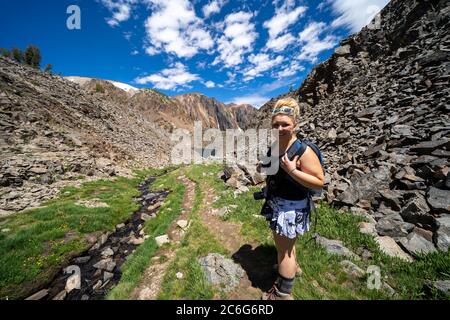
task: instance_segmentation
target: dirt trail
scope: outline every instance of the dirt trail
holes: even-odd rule
[[[136,300],[155,300],[160,291],[163,279],[167,269],[176,256],[176,251],[172,248],[162,247],[157,252],[152,260],[151,264],[147,269],[141,282],[137,288],[135,288],[131,296],[131,299]],[[183,175],[176,178],[185,185],[185,190],[182,208],[182,214],[173,221],[169,228],[168,233],[171,243],[178,245],[184,237],[184,232],[177,224],[178,221],[183,220],[188,220],[188,217],[193,208],[195,196],[195,183],[193,182]]]
[[[237,300],[259,300],[263,292],[269,289],[273,282],[272,266],[275,260],[268,259],[266,254],[261,251],[261,247],[258,243],[250,242],[243,238],[241,231],[242,224],[234,222],[222,220],[219,216],[213,214],[212,206],[216,197],[214,190],[205,184],[201,185],[206,195],[204,201],[200,214],[203,223],[217,239],[228,251],[233,260],[241,266],[246,272],[238,287],[228,295],[228,299]]]
[[[202,222],[206,228],[207,227],[220,243],[228,252],[230,257],[245,270],[245,275],[236,289],[228,295],[227,299],[238,300],[259,300],[263,292],[269,289],[273,282],[272,266],[274,262],[273,259],[267,257],[267,253],[264,253],[258,243],[252,243],[245,240],[241,234],[241,224],[235,222],[225,221],[213,214],[212,206],[216,198],[215,191],[206,184],[201,185],[204,196],[199,214]],[[168,268],[176,256],[177,250],[172,247],[160,248],[152,260],[152,264],[148,267],[140,284],[132,293],[131,299],[142,300],[154,300],[160,291],[164,276]],[[176,178],[185,185],[185,192],[182,209],[182,215],[173,221],[168,232],[169,237],[174,244],[179,244],[183,238],[184,233],[177,225],[177,221],[182,220],[188,220],[189,215],[193,207],[195,196],[195,183],[184,176]],[[214,299],[221,299],[217,295]]]

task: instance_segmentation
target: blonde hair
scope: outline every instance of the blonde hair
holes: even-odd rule
[[[298,103],[295,99],[291,98],[286,98],[278,100],[273,109],[272,117],[278,114],[285,114],[293,118],[294,122],[295,123],[300,114],[300,108]],[[287,114],[281,111],[279,112],[275,111],[283,107],[288,107],[294,109],[294,114]]]

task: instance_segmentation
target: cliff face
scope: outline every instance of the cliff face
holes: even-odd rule
[[[438,1],[392,0],[381,13],[380,28],[367,28],[343,41],[331,58],[315,67],[297,91],[289,94],[299,100],[302,110],[299,135],[317,143],[326,156],[327,182],[327,200],[338,205],[350,207],[353,211],[371,215],[377,235],[393,237],[404,250],[413,255],[422,250],[428,253],[437,249],[447,250],[450,243],[450,186],[449,169],[450,147],[450,33],[450,9],[448,1]],[[263,106],[256,125],[266,127],[270,118],[269,112],[277,98]]]
[[[216,128],[223,131],[227,129],[235,129],[239,128],[244,129],[248,128],[248,121],[257,110],[248,105],[227,105],[212,98],[210,98],[198,93],[192,93],[173,97],[173,100],[180,105],[181,112],[185,113],[191,122],[201,120],[204,128]]]
[[[92,79],[75,77],[71,77],[72,81],[76,81],[84,89],[102,99],[106,99],[119,104],[139,114],[143,115],[163,128],[171,131],[176,128],[181,128],[193,131],[194,121],[201,121],[203,128],[216,128],[221,130],[242,128],[240,129],[247,129],[251,120],[256,113],[256,109],[249,105],[227,105],[217,100],[198,93],[185,94],[172,97],[167,96],[153,89],[132,89],[125,91],[107,81],[96,79]]]

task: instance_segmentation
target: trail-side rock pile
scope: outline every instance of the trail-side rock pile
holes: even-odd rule
[[[158,167],[169,163],[167,148],[171,145],[169,134],[149,120],[118,103],[113,102],[81,89],[78,85],[55,76],[14,62],[5,58],[0,59],[0,216],[11,214],[24,209],[36,206],[44,200],[53,197],[62,186],[57,182],[74,180],[80,177],[110,177],[116,175],[128,175],[132,172],[128,168],[135,166]]]
[[[449,169],[450,147],[450,33],[450,7],[448,1],[392,0],[380,14],[380,28],[367,27],[342,42],[330,59],[314,68],[297,92],[290,94],[299,100],[302,110],[299,135],[318,144],[326,158],[327,181],[325,197],[329,202],[351,209],[354,213],[372,216],[371,226],[365,226],[365,230],[374,230],[380,237],[380,242],[399,245],[407,254],[413,255],[441,250],[447,251],[450,244],[450,180]],[[268,127],[270,109],[277,99],[273,99],[261,109],[258,127]]]

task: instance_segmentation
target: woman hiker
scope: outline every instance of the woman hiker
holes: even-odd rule
[[[296,138],[295,130],[300,111],[298,103],[292,97],[278,101],[272,111],[272,128],[279,132],[279,152],[273,156],[279,156],[279,169],[276,174],[268,177],[268,197],[264,206],[262,214],[266,216],[272,230],[278,258],[278,277],[272,288],[262,296],[264,300],[293,300],[292,290],[296,274],[301,272],[296,260],[295,244],[297,237],[302,235],[309,230],[310,218],[310,206],[308,192],[312,189],[322,189],[324,182],[324,175],[321,163],[317,154],[308,145],[301,156],[296,155],[289,159],[287,154],[300,149],[302,143]]]

